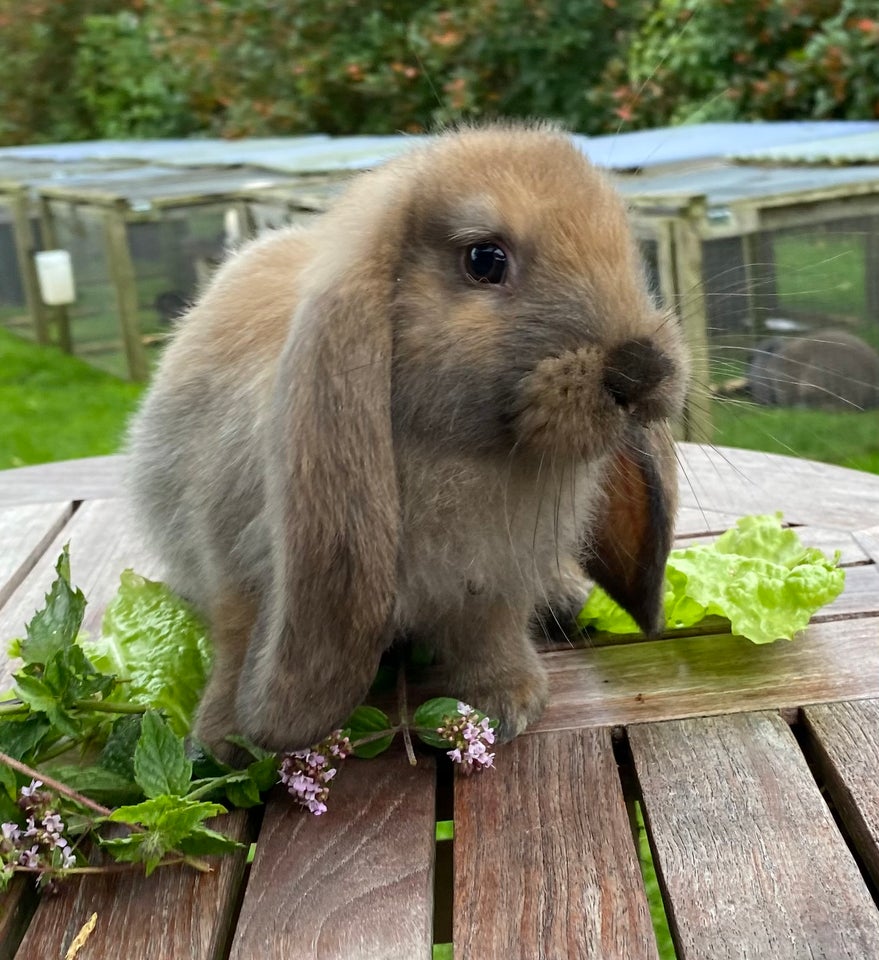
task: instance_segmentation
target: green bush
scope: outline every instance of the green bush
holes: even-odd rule
[[[674,123],[722,120],[799,119],[838,117],[868,119],[879,115],[879,21],[874,0],[662,0],[629,48],[628,57],[611,61],[597,93],[614,101],[622,128],[648,127]]]
[[[166,62],[155,58],[151,45],[149,31],[142,18],[132,11],[124,11],[111,15],[93,15],[85,17],[77,40],[78,49],[74,64],[72,88],[88,119],[90,135],[109,139],[131,137],[154,138],[185,135],[193,130],[194,123],[178,80]]]
[[[485,0],[480,4],[469,0],[375,0],[365,3],[360,0],[293,0],[284,4],[253,0],[206,2],[199,0],[150,0],[148,7],[157,38],[154,50],[183,77],[200,127],[228,136],[315,131],[335,133],[418,131],[443,123],[487,115],[554,117],[586,132],[604,129],[587,95],[605,64],[649,6],[646,0]]]

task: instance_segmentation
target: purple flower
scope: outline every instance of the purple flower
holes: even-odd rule
[[[495,743],[495,734],[491,727],[489,718],[484,716],[467,704],[459,701],[457,707],[459,715],[444,718],[443,726],[438,728],[437,733],[453,745],[453,749],[446,752],[450,759],[459,765],[461,772],[465,774],[493,766],[494,753],[489,753],[487,747]]]
[[[21,851],[19,857],[19,865],[33,870],[39,866],[39,847],[36,843],[28,850]]]
[[[303,806],[317,817],[327,811],[326,801],[330,784],[338,770],[338,762],[350,755],[352,747],[349,741],[339,729],[323,741],[310,749],[295,751],[283,757],[280,768],[280,780],[287,788],[289,793]]]
[[[33,779],[28,787],[22,787],[20,790],[20,796],[24,798],[29,798],[34,796],[43,785],[42,781]]]
[[[0,829],[2,832],[3,839],[13,843],[19,840],[21,836],[21,830],[19,826],[12,822],[5,822],[0,825]]]

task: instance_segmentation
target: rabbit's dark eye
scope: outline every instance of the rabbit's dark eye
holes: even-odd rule
[[[503,282],[506,276],[507,268],[507,254],[499,245],[493,242],[485,242],[468,246],[464,252],[464,268],[467,275],[471,280],[481,283],[494,284],[499,284]]]

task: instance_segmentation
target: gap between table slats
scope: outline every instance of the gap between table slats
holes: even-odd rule
[[[775,713],[756,713],[631,726],[628,733],[655,860],[680,960],[714,960],[768,958],[775,960],[862,960],[879,956],[879,913],[788,726]]]
[[[419,756],[417,767],[409,766],[401,749],[394,748],[372,761],[346,760],[334,781],[327,814],[316,817],[303,810],[280,789],[268,802],[231,952],[231,960],[286,960],[294,955],[298,960],[430,960],[432,949],[433,885],[435,840],[435,764],[432,756]]]
[[[240,893],[249,839],[246,811],[238,811],[212,822],[211,826],[246,843],[241,852],[220,858],[210,858],[215,868],[210,874],[183,867],[158,868],[148,879],[140,873],[95,875],[68,880],[60,886],[57,894],[43,896],[16,955],[19,960],[63,957],[75,937],[94,912],[98,914],[95,928],[77,955],[77,960],[221,960],[229,943],[229,928]]]
[[[856,849],[875,885],[879,888],[879,699],[850,703],[838,703],[808,707],[802,711],[807,737],[807,743],[822,778]]]
[[[454,957],[460,960],[656,960],[657,950],[633,838],[608,729],[524,737],[497,748],[496,769],[480,776],[456,779],[454,861]]]
[[[73,512],[73,505],[69,502],[51,503],[0,508],[0,608],[5,603],[14,590],[21,582],[43,553],[47,546],[69,520]]]

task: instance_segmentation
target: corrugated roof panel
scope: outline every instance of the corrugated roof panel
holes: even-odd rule
[[[737,160],[748,162],[758,162],[792,164],[818,164],[835,165],[874,164],[879,163],[879,129],[826,139],[822,138],[799,143],[754,150],[737,150],[733,156]]]
[[[597,165],[616,170],[635,170],[685,162],[708,161],[750,151],[767,151],[793,144],[819,142],[827,139],[879,131],[879,121],[779,121],[751,123],[714,123],[664,128],[598,137],[575,137],[584,153]]]

